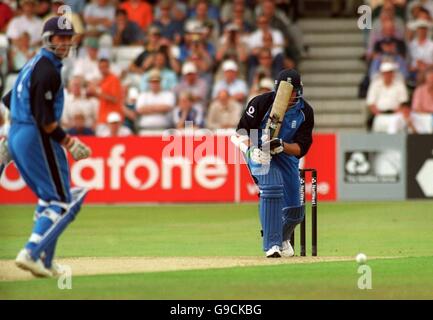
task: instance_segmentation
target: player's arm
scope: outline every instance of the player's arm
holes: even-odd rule
[[[30,99],[32,114],[36,123],[43,133],[47,134],[50,138],[64,146],[71,154],[75,160],[87,158],[91,153],[89,148],[77,138],[71,137],[66,133],[57,121],[55,115],[55,103],[56,95],[61,86],[61,80],[59,74],[49,60],[42,58],[35,66],[31,76]]]

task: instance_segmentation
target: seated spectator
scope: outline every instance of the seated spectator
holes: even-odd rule
[[[223,63],[222,69],[224,74],[224,78],[216,83],[213,90],[212,98],[215,98],[221,89],[226,89],[233,98],[240,103],[244,103],[248,93],[247,85],[244,81],[238,78],[238,67],[236,63],[232,60],[228,60]]]
[[[421,113],[428,113],[433,115],[433,67],[426,70],[425,79],[425,83],[416,88],[413,96],[412,105],[412,110]]]
[[[259,82],[252,85],[247,101],[250,101],[255,97],[259,95],[273,90],[274,88],[274,82],[271,78],[267,78],[265,77],[257,81]]]
[[[16,40],[14,45],[11,48],[9,52],[9,57],[8,61],[10,62],[10,66],[9,70],[13,73],[18,73],[28,60],[30,60],[36,53],[34,49],[30,45],[30,36],[27,32],[23,32],[23,34]]]
[[[126,45],[139,45],[143,43],[144,39],[144,33],[140,26],[134,22],[128,19],[127,11],[120,9],[116,10],[115,23],[111,27],[110,32],[113,38],[113,43],[115,46]]]
[[[245,0],[234,0],[232,1],[225,1],[221,9],[221,20],[223,24],[228,24],[226,23],[234,22],[234,20],[241,21],[240,30],[248,32],[252,31],[252,27],[255,23],[254,12],[248,7],[246,7]]]
[[[393,11],[395,16],[400,19],[403,20],[405,19],[405,9],[403,4],[397,4],[397,1],[393,0],[382,0],[383,3],[379,5],[375,8],[374,9],[372,13],[373,20],[377,19],[379,17],[383,14],[384,11],[391,10]]]
[[[193,97],[194,101],[203,105],[207,105],[207,100],[209,89],[207,82],[203,79],[199,77],[197,68],[194,63],[190,62],[186,62],[182,67],[182,77],[180,82],[174,89],[174,90],[178,96],[182,92],[187,92]]]
[[[407,15],[410,20],[415,20],[419,18],[417,15],[419,11],[421,8],[427,11],[432,18],[433,16],[433,0],[416,0],[410,2],[407,7]]]
[[[72,66],[72,77],[82,77],[87,82],[92,82],[97,81],[101,79],[101,74],[99,68],[98,53],[99,45],[98,38],[94,37],[86,37],[84,41],[84,54],[75,61]]]
[[[270,49],[266,48],[262,48],[259,52],[257,58],[258,61],[256,63],[253,59],[249,68],[248,81],[249,85],[257,84],[262,78],[266,77],[275,79],[281,69],[280,65],[281,61],[280,59],[273,59],[272,54]],[[282,57],[279,54],[278,57]]]
[[[144,0],[128,0],[120,4],[120,8],[126,11],[128,15],[128,19],[136,23],[144,30],[152,23],[153,19],[153,13],[152,6]]]
[[[104,33],[109,33],[110,27],[114,23],[115,17],[115,7],[107,0],[96,0],[95,2],[91,2],[86,5],[83,14],[86,25],[87,32],[91,33],[94,36],[98,36]]]
[[[175,96],[173,92],[169,91],[162,91],[161,86],[161,76],[159,70],[154,69],[149,76],[149,91],[142,92],[137,99],[137,106],[136,110],[138,115],[138,124],[139,134],[143,134],[150,129],[167,129],[171,127],[172,118],[171,117],[175,102]]]
[[[121,83],[118,77],[113,74],[110,70],[110,61],[107,59],[99,59],[99,68],[102,78],[97,85],[90,84],[87,92],[88,96],[97,98],[99,101],[97,124],[103,124],[107,118],[108,114],[112,112],[118,112],[119,114],[123,114],[123,109],[122,90]]]
[[[397,44],[397,48],[400,54],[404,56],[406,55],[406,47],[404,43],[404,24],[403,25],[403,30],[397,30],[395,21],[393,17],[387,17],[385,18],[381,18],[380,22],[381,22],[380,26],[374,27],[369,36],[368,43],[367,52],[367,56],[368,60],[372,59],[376,49],[378,49],[378,43],[382,40],[386,38],[392,38]]]
[[[153,22],[153,25],[159,28],[161,32],[161,36],[171,42],[176,44],[180,44],[183,34],[183,24],[179,21],[172,19],[172,9],[173,5],[170,0],[164,0],[160,2],[158,7],[160,11],[160,15],[158,19]]]
[[[73,77],[69,82],[67,93],[65,96],[64,109],[62,119],[63,125],[67,128],[72,126],[73,120],[74,115],[78,113],[84,115],[85,119],[85,127],[91,128],[95,128],[97,119],[98,111],[98,99],[86,97],[83,84],[83,81],[81,77]]]
[[[371,115],[368,124],[374,132],[387,132],[392,116],[399,112],[402,105],[408,102],[408,93],[404,81],[396,76],[395,73],[397,67],[394,63],[385,62],[380,66],[381,75],[370,84],[367,95],[367,103]]]
[[[148,31],[146,41],[144,45],[143,52],[140,53],[131,64],[129,68],[130,72],[141,73],[146,71],[148,67],[146,61],[148,56],[159,51],[161,47],[164,42],[162,41],[160,29],[155,26],[151,26]]]
[[[410,44],[410,54],[412,63],[410,68],[411,74],[411,80],[415,82],[417,81],[418,74],[422,74],[429,66],[433,65],[433,41],[428,38],[428,32],[430,25],[428,22],[422,20],[418,20],[416,26],[416,37]]]
[[[132,135],[132,131],[126,126],[122,125],[122,115],[116,112],[112,112],[110,113],[109,113],[106,120],[106,124],[99,126],[97,131],[96,134],[98,137],[124,137]]]
[[[228,90],[224,88],[217,92],[217,98],[210,104],[206,122],[208,128],[212,130],[219,129],[225,129],[236,128],[240,118],[242,110],[242,105],[237,102],[236,100],[231,98]]]
[[[399,70],[405,79],[408,79],[409,75],[408,65],[405,58],[398,52],[397,48],[397,44],[393,38],[385,38],[379,42],[380,48],[374,58],[370,66],[369,76],[371,80],[375,75],[379,73],[380,66],[382,62],[391,61],[398,65]]]
[[[248,56],[248,47],[247,42],[242,39],[240,31],[238,26],[232,23],[227,25],[224,30],[224,34],[220,38],[217,48],[216,57],[216,62],[220,62],[226,60],[233,60],[237,62],[241,71],[240,73],[244,78],[246,74],[246,63]]]
[[[86,119],[84,114],[80,112],[76,112],[72,117],[72,120],[70,128],[67,131],[68,134],[76,136],[91,136],[95,135],[94,131],[91,127],[87,127],[86,124]]]
[[[4,33],[6,32],[6,28],[10,20],[14,17],[14,13],[10,6],[6,3],[3,2],[5,1],[0,1],[0,33]]]
[[[161,82],[162,90],[172,90],[176,86],[178,82],[176,73],[168,67],[168,59],[164,51],[160,51],[149,56],[144,64],[146,67],[152,70],[156,69],[160,71],[161,78]],[[141,83],[140,88],[141,91],[147,91],[149,88],[149,83],[148,79],[151,71],[146,71],[143,75],[141,79]]]
[[[195,21],[191,21],[185,25],[185,32],[184,43],[180,47],[180,52],[179,59],[182,63],[189,59],[190,57],[194,55],[198,56],[201,62],[202,67],[199,67],[205,72],[209,70],[213,67],[213,58],[215,55],[215,49],[213,45],[206,39],[205,34],[205,28]]]
[[[187,92],[181,92],[178,98],[178,102],[177,106],[173,109],[173,119],[174,127],[178,129],[182,129],[186,127],[190,127],[199,128],[203,127],[203,106],[199,105],[194,102],[194,97]]]
[[[13,18],[9,23],[6,33],[7,37],[11,40],[13,44],[17,42],[19,37],[21,36],[23,32],[27,32],[30,36],[30,45],[35,47],[40,45],[42,42],[41,34],[42,35],[43,24],[42,20],[35,15],[36,0],[22,0],[21,3],[22,14],[18,16]]]
[[[402,133],[417,134],[429,134],[433,133],[433,119],[431,114],[422,114],[412,111],[409,104],[403,104],[400,112],[396,114],[390,118],[387,133],[390,134]]]
[[[197,23],[203,27],[207,29],[207,40],[211,42],[214,45],[216,45],[220,32],[218,20],[214,19],[209,16],[209,11],[210,7],[207,0],[198,0],[195,5],[195,10],[193,14],[192,13],[193,17],[187,20],[186,24],[193,22],[193,23]]]
[[[274,56],[279,53],[283,53],[285,44],[283,35],[281,31],[276,29],[271,28],[269,19],[263,15],[257,18],[257,24],[259,29],[251,34],[248,41],[249,47],[253,55],[257,55],[260,50],[260,48],[264,47],[263,34],[266,33],[270,33],[272,37],[273,47],[272,51]]]

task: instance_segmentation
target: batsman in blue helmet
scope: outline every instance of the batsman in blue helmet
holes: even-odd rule
[[[263,249],[268,258],[290,257],[294,255],[294,251],[290,243],[291,236],[296,226],[304,219],[305,209],[300,202],[300,190],[299,159],[306,155],[313,141],[312,136],[314,125],[314,113],[312,107],[303,99],[303,87],[300,75],[296,70],[287,69],[280,72],[275,82],[275,90],[255,97],[248,104],[239,122],[236,135],[233,140],[245,154],[250,172],[260,191],[259,212],[263,238]],[[293,90],[283,118],[278,136],[271,139],[264,139],[266,125],[281,81],[286,81],[292,84]]]
[[[18,254],[16,261],[17,266],[39,277],[58,276],[62,271],[62,267],[53,262],[54,253],[58,237],[75,217],[79,210],[88,190],[76,188],[71,189],[69,180],[69,168],[64,148],[69,151],[75,160],[85,159],[91,155],[91,149],[78,139],[67,135],[60,125],[64,102],[63,87],[60,74],[62,66],[62,59],[67,57],[73,44],[74,30],[69,20],[63,16],[50,18],[43,27],[43,47],[34,58],[28,61],[19,74],[13,88],[3,99],[4,104],[10,109],[11,123],[7,144],[7,149],[22,177],[38,199],[34,217],[34,224],[32,232],[25,246]]]

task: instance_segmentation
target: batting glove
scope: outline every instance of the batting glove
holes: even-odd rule
[[[6,138],[1,138],[0,141],[0,164],[8,165],[12,160],[12,157],[9,151],[8,146],[8,142]]]
[[[255,146],[251,146],[247,151],[246,154],[248,159],[257,164],[264,165],[269,165],[272,158],[270,154],[270,153],[262,151],[261,149]]]
[[[70,138],[68,142],[65,147],[69,151],[72,156],[74,160],[80,160],[88,158],[91,154],[91,149],[77,138]]]
[[[284,150],[284,144],[282,139],[278,138],[275,138],[271,140],[263,143],[261,147],[262,150],[269,151],[271,155],[276,155],[282,153]]]

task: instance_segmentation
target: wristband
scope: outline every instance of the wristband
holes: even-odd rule
[[[65,131],[59,126],[57,126],[49,135],[53,140],[61,144],[66,137],[67,135]]]

